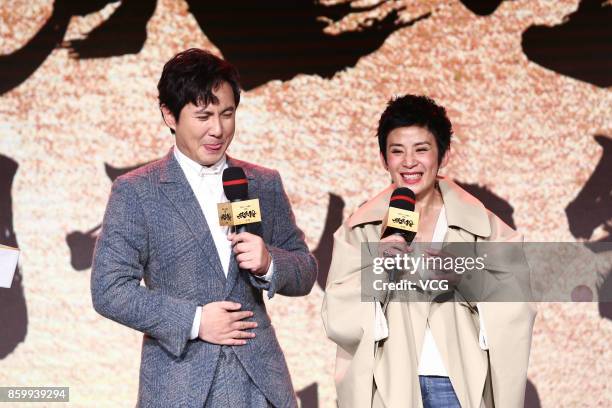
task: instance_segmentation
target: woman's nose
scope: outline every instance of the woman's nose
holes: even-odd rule
[[[410,168],[415,166],[416,164],[416,160],[414,156],[410,154],[406,154],[405,156],[402,164],[406,167]]]

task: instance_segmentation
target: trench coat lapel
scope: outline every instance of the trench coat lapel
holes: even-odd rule
[[[381,223],[388,209],[390,198],[395,187],[391,184],[376,196],[364,204],[355,211],[348,220],[348,224],[351,229],[358,225],[371,223],[376,224]],[[375,241],[379,241],[380,237],[376,237]]]
[[[438,177],[438,183],[444,203],[449,229],[456,228],[469,232],[470,234],[486,238],[491,235],[491,228],[487,210],[482,203],[459,187],[456,183],[444,177]],[[447,236],[445,242],[455,242],[447,238],[455,238],[455,236]],[[466,240],[466,235],[459,233],[462,237],[459,242]]]

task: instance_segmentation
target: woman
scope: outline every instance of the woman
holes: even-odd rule
[[[485,208],[480,202],[451,181],[437,174],[448,162],[452,127],[444,109],[425,96],[406,95],[390,101],[379,122],[378,133],[381,160],[393,183],[357,210],[335,234],[334,249],[322,312],[327,336],[338,345],[335,376],[339,407],[494,407],[523,407],[524,394],[534,312],[529,304],[524,302],[486,303],[451,302],[390,302],[384,311],[378,302],[362,302],[361,273],[370,265],[361,265],[361,243],[378,241],[396,246],[404,240],[397,234],[381,239],[381,225],[387,211],[391,194],[396,187],[409,187],[416,195],[416,209],[420,218],[415,241],[424,243],[439,242],[521,242],[522,237]],[[508,277],[504,282],[514,282],[524,278],[528,270],[521,253],[515,253],[518,245],[508,245],[494,272],[490,266],[476,279],[487,279],[493,272]]]

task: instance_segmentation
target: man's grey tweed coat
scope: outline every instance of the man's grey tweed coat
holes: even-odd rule
[[[257,336],[245,345],[232,348],[253,381],[275,407],[295,407],[296,400],[287,366],[265,307],[262,290],[267,290],[269,298],[278,293],[289,296],[301,296],[309,293],[316,279],[317,266],[304,241],[304,235],[298,228],[278,172],[229,158],[228,166],[242,166],[248,178],[249,198],[259,197],[262,219],[262,236],[273,259],[275,269],[271,282],[262,282],[248,273],[241,273],[232,257],[226,280],[206,219],[187,180],[171,150],[165,158],[120,177],[114,182],[95,251],[91,280],[91,292],[95,310],[104,316],[144,333],[139,384],[138,405],[144,407],[203,407],[214,375],[221,346],[189,338],[197,305],[224,300],[239,302],[244,310],[252,310],[258,326],[254,331]],[[139,286],[142,278],[147,287]]]

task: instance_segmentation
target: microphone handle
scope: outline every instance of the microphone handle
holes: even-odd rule
[[[412,241],[413,241],[416,234],[417,233],[404,231],[402,232],[396,232],[393,234],[401,236],[405,241],[407,245],[411,245]]]
[[[232,227],[232,232],[236,233],[237,234],[244,232],[247,232],[247,225],[245,224],[241,224],[243,225],[233,226]],[[242,199],[234,199],[236,200],[231,200],[232,203],[243,201]],[[246,199],[249,197],[245,198]]]
[[[231,227],[231,231],[234,233],[238,234],[243,232],[247,232],[247,225],[243,224],[244,225],[233,226]],[[248,271],[242,268],[238,267],[239,271],[242,273],[248,273]],[[235,258],[237,256],[235,255],[232,250],[232,254],[234,257]],[[236,259],[236,263],[238,264],[238,262]]]
[[[247,225],[245,224],[241,225],[235,226],[232,227],[234,233],[238,234],[243,232],[247,232]]]
[[[412,241],[413,241],[416,234],[415,232],[397,231],[397,230],[391,234],[397,235],[403,238],[407,245],[411,245]],[[391,298],[391,295],[388,290],[386,295],[385,300],[382,305],[383,313],[386,312],[386,309]],[[398,271],[394,267],[389,273],[389,282],[395,282]]]

